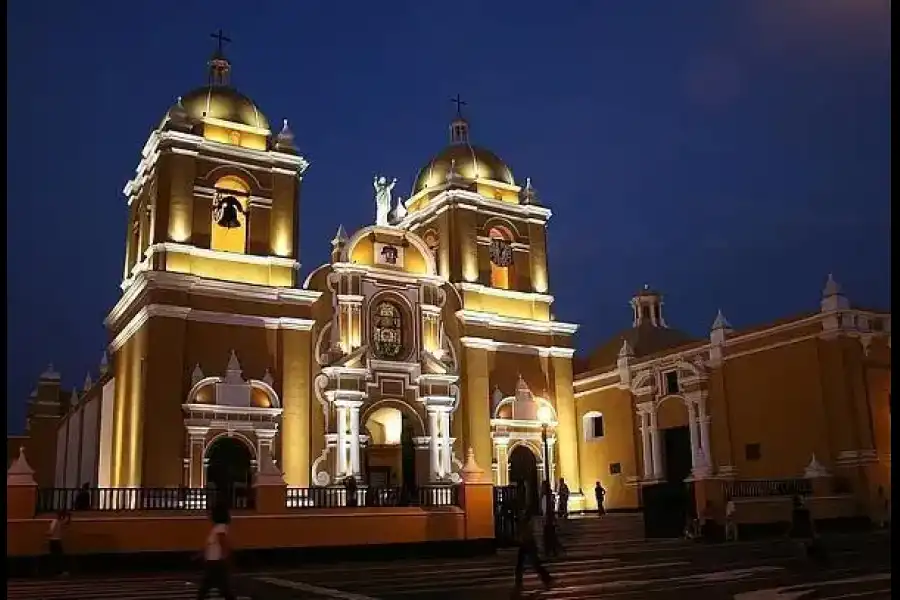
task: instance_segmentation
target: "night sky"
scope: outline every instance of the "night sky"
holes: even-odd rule
[[[665,293],[668,324],[704,336],[719,307],[737,328],[816,309],[827,274],[833,271],[855,305],[890,307],[890,2],[870,0],[513,1],[255,2],[97,2],[80,3],[11,2],[8,8],[7,209],[7,385],[9,430],[21,429],[24,400],[50,360],[68,387],[82,384],[87,369],[95,373],[107,338],[101,321],[120,295],[127,203],[122,193],[148,135],[177,97],[205,83],[205,64],[215,45],[209,34],[221,27],[234,40],[225,50],[233,65],[233,84],[257,102],[275,126],[287,117],[310,167],[303,182],[300,234],[301,277],[329,258],[330,240],[340,222],[351,232],[374,221],[372,174],[396,176],[406,198],[418,168],[446,144],[455,93],[467,100],[472,142],[492,149],[508,162],[517,181],[529,176],[554,215],[549,224],[550,281],[557,319],[581,323],[578,348],[589,349],[630,324],[629,297],[646,282]]]

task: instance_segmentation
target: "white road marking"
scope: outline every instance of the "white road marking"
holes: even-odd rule
[[[793,600],[816,591],[820,588],[835,585],[842,585],[878,581],[891,580],[891,573],[879,573],[857,577],[804,583],[785,587],[757,590],[736,594],[733,600]],[[844,595],[839,597],[853,597]]]
[[[315,594],[339,600],[377,600],[379,599],[359,594],[350,593],[330,588],[326,588],[300,582],[277,578],[269,577],[258,577],[257,580],[277,586]]]

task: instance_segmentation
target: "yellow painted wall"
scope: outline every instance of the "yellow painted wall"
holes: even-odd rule
[[[637,508],[639,504],[638,488],[627,484],[628,478],[641,475],[641,466],[639,437],[635,435],[638,426],[630,392],[616,388],[608,388],[577,398],[576,407],[581,481],[585,495],[586,509],[596,510],[596,501],[593,492],[594,483],[599,480],[607,492],[605,499],[605,509]],[[602,413],[604,420],[604,435],[602,439],[587,441],[584,428],[584,415],[594,411]],[[610,464],[616,462],[621,464],[621,474],[616,475],[610,474]]]

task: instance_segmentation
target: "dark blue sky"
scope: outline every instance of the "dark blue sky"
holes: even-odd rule
[[[398,177],[405,197],[418,168],[446,143],[451,96],[460,93],[467,100],[473,140],[504,157],[518,180],[529,176],[554,214],[549,230],[550,278],[558,319],[580,322],[579,347],[591,347],[630,323],[629,297],[646,281],[666,293],[669,324],[703,336],[720,306],[738,328],[815,308],[827,273],[833,271],[856,303],[883,308],[890,305],[890,12],[888,0],[577,1],[335,2],[96,2],[85,3],[13,2],[8,8],[7,209],[8,325],[7,392],[12,429],[20,428],[23,402],[47,361],[54,361],[67,386],[80,385],[87,369],[94,371],[107,339],[101,321],[120,294],[126,205],[120,190],[136,168],[142,144],[176,98],[204,82],[211,32],[221,27],[235,40],[227,49],[236,86],[255,99],[274,124],[288,117],[303,152],[312,163],[303,185],[300,246],[304,275],[328,258],[330,238],[341,221],[351,231],[374,220],[371,179],[375,171]]]

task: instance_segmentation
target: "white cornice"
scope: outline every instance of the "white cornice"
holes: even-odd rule
[[[481,284],[464,282],[454,284],[456,288],[462,291],[494,296],[511,299],[540,302],[549,304],[553,303],[554,299],[553,295],[542,294],[535,292],[526,292],[489,287]]]
[[[312,304],[320,298],[321,292],[301,289],[273,287],[223,281],[204,278],[193,275],[156,271],[141,271],[134,278],[132,283],[110,312],[105,321],[107,327],[114,326],[118,321],[146,291],[153,289],[162,289],[183,291],[193,294],[238,300],[307,306]]]
[[[270,329],[287,329],[305,331],[310,331],[315,324],[314,320],[282,317],[271,317],[207,311],[178,306],[158,304],[152,304],[142,308],[122,329],[108,346],[108,353],[113,354],[120,348],[147,322],[154,317],[185,319],[191,321],[250,327],[262,327]]]
[[[508,317],[491,313],[468,310],[458,310],[455,315],[461,322],[467,325],[476,325],[515,331],[522,331],[532,333],[538,333],[558,335],[572,335],[579,329],[577,324],[554,321],[546,321]]]
[[[142,151],[142,159],[136,169],[136,175],[124,186],[123,193],[128,199],[129,205],[135,195],[139,193],[148,175],[155,166],[160,154],[160,146],[164,144],[174,153],[209,154],[217,154],[238,158],[241,162],[234,163],[246,168],[265,169],[283,169],[286,174],[301,177],[310,164],[303,156],[270,151],[259,150],[212,141],[201,136],[175,131],[165,131],[155,130],[149,137]]]
[[[574,354],[574,349],[570,348],[550,346],[541,346],[526,344],[520,344],[497,341],[489,338],[484,338],[467,336],[460,338],[460,342],[465,348],[482,349],[491,351],[554,357],[563,358],[571,358]]]
[[[454,189],[444,191],[433,197],[423,209],[413,211],[402,221],[397,225],[400,227],[409,228],[431,218],[449,205],[457,205],[461,208],[469,208],[488,215],[505,217],[514,216],[543,224],[552,217],[552,210],[542,206],[514,204],[486,197],[474,192],[463,190]]]
[[[144,254],[149,258],[154,254],[162,252],[184,254],[200,258],[255,265],[282,267],[298,270],[300,266],[300,262],[288,258],[273,256],[265,256],[213,250],[190,245],[171,242],[161,242],[149,246]]]
[[[333,272],[338,273],[346,273],[364,275],[374,279],[394,281],[401,283],[412,284],[427,283],[438,286],[443,286],[448,280],[442,276],[434,275],[409,273],[405,271],[397,271],[370,265],[363,265],[355,263],[337,262],[331,265]]]

